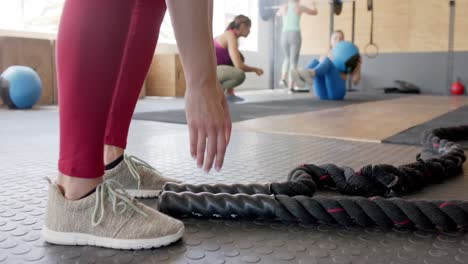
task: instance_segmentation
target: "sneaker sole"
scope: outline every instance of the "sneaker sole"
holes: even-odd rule
[[[313,84],[313,77],[312,77],[305,72],[304,72],[301,71],[297,72],[300,78],[303,79],[306,84],[311,85]]]
[[[297,88],[291,89],[291,92],[294,93],[306,93],[310,92],[310,89],[306,87],[304,87],[300,89]]]
[[[147,190],[129,189],[125,189],[125,190],[129,196],[136,198],[156,198],[160,196],[161,190]]]
[[[302,79],[298,72],[299,71],[292,71],[291,74],[292,79],[296,82],[296,85],[300,87],[304,87],[305,85],[305,81],[303,80]]]
[[[157,248],[171,244],[181,239],[184,233],[184,227],[174,234],[154,239],[133,239],[129,240],[100,237],[88,234],[67,232],[61,232],[53,231],[44,226],[43,227],[41,233],[45,241],[53,244],[64,245],[96,246],[101,247],[117,249],[146,249]]]

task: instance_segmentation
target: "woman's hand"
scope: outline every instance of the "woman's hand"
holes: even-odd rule
[[[197,165],[204,168],[207,173],[215,162],[215,169],[220,170],[223,164],[225,152],[230,138],[231,128],[231,122],[227,102],[216,76],[216,61],[212,35],[212,22],[213,0],[205,0],[189,1],[183,0],[166,1],[168,7],[183,66],[187,87],[185,96],[186,114],[190,137],[190,152],[197,161]]]
[[[185,96],[186,114],[190,137],[190,151],[192,156],[196,161],[199,168],[203,167],[205,172],[209,172],[214,162],[217,172],[222,168],[226,150],[230,139],[232,125],[228,106],[226,99],[218,81],[214,80],[203,84],[197,84],[201,87],[192,87],[188,89]]]
[[[259,76],[263,75],[264,72],[263,71],[261,68],[255,68],[254,72]]]

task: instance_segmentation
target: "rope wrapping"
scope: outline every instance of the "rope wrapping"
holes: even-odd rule
[[[163,187],[163,191],[182,192],[203,193],[201,192],[235,194],[240,193],[252,195],[255,194],[265,194],[272,195],[281,194],[291,196],[299,195],[312,196],[314,195],[316,188],[315,183],[308,177],[298,177],[293,181],[268,183],[262,184],[253,183],[247,184],[197,184],[175,183],[168,182]]]
[[[228,184],[202,185],[168,183],[163,186],[163,191],[159,199],[160,211],[178,217],[273,220],[333,224],[348,226],[406,227],[427,230],[441,229],[445,230],[468,229],[468,201],[440,201],[406,200],[394,197],[418,191],[429,184],[439,183],[451,177],[459,175],[462,171],[466,156],[461,146],[452,141],[468,139],[468,125],[450,128],[441,128],[426,132],[422,138],[423,151],[417,156],[415,162],[396,167],[388,164],[366,165],[356,172],[351,167],[340,167],[333,164],[320,165],[306,164],[299,166],[290,172],[286,182],[259,184]],[[317,189],[331,189],[353,197],[338,196],[334,197],[313,196]]]

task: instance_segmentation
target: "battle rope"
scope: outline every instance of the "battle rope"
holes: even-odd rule
[[[363,167],[357,172],[348,167],[341,167],[331,164],[320,165],[308,164],[302,165],[292,170],[288,177],[288,181],[280,183],[250,184],[196,184],[182,184],[168,183],[163,187],[163,191],[200,193],[201,192],[234,194],[238,193],[251,194],[279,194],[291,196],[300,195],[313,196],[317,188],[322,189],[326,188],[336,190],[343,194],[365,196],[381,196],[388,197],[413,192],[422,188],[428,184],[440,182],[461,173],[463,163],[466,159],[463,149],[457,144],[442,138],[446,138],[450,140],[462,140],[468,137],[468,126],[461,126],[452,128],[442,128],[427,132],[423,137],[423,153],[417,157],[416,162],[396,167],[387,164],[369,165]]]
[[[297,167],[290,173],[288,179],[293,181],[297,178],[302,179],[309,177],[314,181],[318,188],[330,188],[335,189],[343,194],[365,196],[392,196],[410,193],[423,188],[427,184],[437,183],[460,174],[466,158],[465,154],[461,146],[449,140],[463,140],[468,138],[468,126],[460,126],[451,128],[441,128],[425,133],[422,138],[423,152],[417,156],[417,161],[412,163],[397,167],[385,164],[371,165],[365,166],[357,172],[347,166],[342,168],[332,164],[317,166],[313,164],[308,164]]]
[[[374,226],[388,228],[392,226],[428,230],[453,230],[460,229],[465,230],[468,226],[468,201],[436,201],[406,200],[398,198],[386,198],[376,197],[372,198],[339,196],[335,197],[329,197],[317,196],[313,197],[299,196],[292,197],[281,195],[272,196],[263,194],[250,195],[242,194],[229,194],[193,193],[187,192],[181,193],[165,192],[159,197],[160,211],[176,217],[193,217],[215,219],[280,220],[307,223],[320,223],[336,225],[370,227]]]
[[[441,128],[426,132],[422,138],[423,152],[417,156],[416,162],[397,167],[385,164],[363,166],[358,172],[348,167],[341,167],[331,164],[322,165],[306,164],[295,169],[288,175],[288,182],[263,184],[238,184],[228,185],[224,184],[206,185],[176,184],[169,183],[164,186],[160,199],[160,210],[168,214],[181,217],[194,216],[209,218],[226,218],[261,219],[309,222],[321,222],[329,224],[389,227],[394,226],[412,227],[422,229],[465,229],[468,225],[468,201],[414,201],[395,198],[386,199],[378,197],[368,199],[361,197],[311,197],[317,188],[332,188],[344,194],[364,196],[392,196],[416,191],[431,183],[436,183],[459,174],[466,159],[463,148],[452,141],[468,139],[468,125],[449,128]]]

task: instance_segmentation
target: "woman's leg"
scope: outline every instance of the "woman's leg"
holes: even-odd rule
[[[224,90],[228,89],[229,88],[234,88],[238,86],[243,83],[246,77],[245,72],[232,66],[224,65],[218,65],[217,68],[217,76]]]
[[[291,70],[291,80],[293,80],[299,87],[303,87],[307,83],[311,85],[313,84],[315,74],[314,67],[318,65],[319,63],[318,59],[314,59],[309,62],[309,64],[304,68],[306,69],[299,69],[301,70],[295,69]]]
[[[345,97],[346,93],[346,83],[341,77],[341,75],[338,69],[332,64],[327,74],[324,75],[327,93],[327,96],[329,100],[341,100]]]
[[[134,4],[134,0],[123,0],[119,1],[111,0],[67,0],[64,7],[57,40],[57,67],[59,94],[60,135],[60,154],[58,167],[61,174],[58,179],[58,183],[64,188],[67,198],[76,199],[85,194],[101,181],[101,177],[104,173],[103,150],[105,130],[114,92],[118,78]],[[92,181],[82,180],[86,179],[96,179]]]
[[[301,35],[299,31],[297,32],[289,32],[290,53],[289,68],[289,86],[291,89],[294,88],[294,81],[292,77],[291,79],[291,75],[292,71],[296,70],[297,68],[299,57],[300,50],[301,46]]]
[[[163,20],[166,9],[166,5],[164,0],[136,0],[132,16],[129,33],[126,42],[124,56],[114,94],[111,108],[107,124],[105,139],[105,153],[104,162],[108,164],[122,155],[126,146],[129,127],[131,120],[141,89],[153,58],[154,52],[158,38],[161,24]]]
[[[282,32],[281,43],[282,51],[283,49],[284,58],[282,66],[282,72],[281,79],[282,81],[286,81],[288,77],[289,71],[290,51],[287,32]]]
[[[305,68],[308,69],[312,69],[318,65],[319,64],[319,60],[315,59],[312,59],[309,63]]]
[[[321,61],[314,59],[306,66],[306,68],[309,72],[309,76],[314,76],[313,81],[314,85],[313,85],[316,96],[323,100],[328,100],[329,97],[325,78],[324,73],[325,69],[326,71],[329,66],[328,63],[322,64],[325,59],[326,58],[321,58]],[[318,75],[316,71],[316,70],[318,69]]]
[[[313,86],[316,96],[323,100],[328,100],[329,98],[327,86],[325,78],[325,76],[316,76],[314,79],[314,84]]]
[[[56,184],[50,181],[47,208],[44,224],[41,233],[45,241],[56,244],[69,245],[93,245],[112,248],[133,249],[160,247],[176,241],[182,237],[184,230],[183,223],[142,204],[138,204],[124,193],[117,190],[121,186],[114,181],[102,181],[104,171],[103,152],[106,127],[115,89],[124,55],[124,50],[134,5],[137,0],[66,0],[58,35],[57,50],[57,62],[59,89],[60,141],[59,177]],[[109,210],[117,204],[120,210]]]
[[[332,68],[330,67],[334,67],[333,63],[328,57],[324,57],[320,59],[319,63],[316,63],[315,66],[311,67],[308,66],[307,68],[313,70],[313,75],[316,76],[322,76],[328,73],[328,71]]]
[[[235,96],[234,89],[235,88],[228,88],[224,90],[227,92],[224,92],[228,95],[231,95]]]

